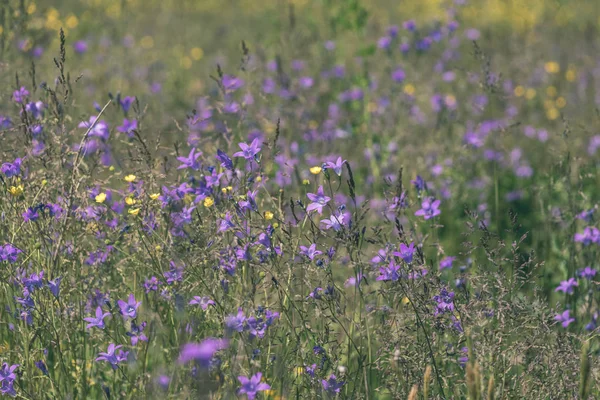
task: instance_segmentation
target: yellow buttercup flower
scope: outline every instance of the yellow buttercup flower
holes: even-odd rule
[[[406,305],[410,303],[410,301],[408,297],[403,297],[402,301],[401,301],[403,305]]]
[[[311,182],[307,179],[304,179],[302,183],[304,184],[302,185],[309,185],[310,183]]]
[[[314,175],[317,175],[321,173],[322,171],[322,167],[318,166],[314,166],[310,168],[310,172]]]
[[[24,189],[23,185],[20,185],[16,186],[12,186],[9,188],[9,192],[11,195],[16,197],[21,195],[23,193]]]
[[[129,214],[134,215],[134,216],[139,214],[140,210],[139,208],[135,208],[133,209],[129,209],[128,212]]]
[[[154,200],[159,199],[157,198],[161,195],[158,193],[154,193],[149,195],[150,199]]]
[[[130,197],[126,197],[125,199],[125,203],[130,206],[135,204],[136,202],[136,200],[134,198]]]
[[[214,201],[212,197],[209,197],[205,198],[203,203],[206,208],[210,207],[214,205]]]
[[[265,211],[264,215],[266,220],[270,220],[273,219],[274,215],[273,213],[269,211]]]
[[[98,203],[102,203],[106,200],[107,196],[105,193],[101,193],[95,196],[95,201]]]
[[[135,175],[131,174],[126,176],[125,176],[124,180],[129,183],[133,182],[138,178]]]

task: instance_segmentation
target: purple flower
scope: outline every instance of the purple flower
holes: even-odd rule
[[[19,175],[21,171],[21,165],[22,161],[21,158],[17,158],[11,163],[3,163],[1,167],[0,166],[0,171],[8,178],[10,178]]]
[[[136,119],[131,119],[131,120],[124,118],[121,126],[117,126],[116,130],[122,133],[126,133],[130,135],[131,137],[131,133],[138,128]]]
[[[402,258],[406,263],[411,263],[413,259],[413,257],[415,250],[415,245],[412,241],[408,247],[404,243],[400,243],[400,251],[398,252],[393,252],[394,256]]]
[[[182,163],[177,169],[185,169],[189,168],[196,171],[200,169],[200,165],[197,160],[202,154],[201,150],[196,153],[195,154],[196,149],[192,148],[188,156],[186,157],[177,157],[178,161]]]
[[[37,210],[33,208],[29,207],[25,212],[23,212],[22,216],[25,222],[36,221],[40,216]]]
[[[207,310],[208,306],[211,305],[215,305],[215,303],[213,300],[206,296],[201,297],[199,296],[194,296],[192,300],[189,303],[189,305],[200,305],[203,310]]]
[[[399,83],[403,82],[405,79],[406,75],[403,69],[401,68],[397,68],[397,69],[393,71],[391,76],[393,81]]]
[[[449,312],[454,311],[454,305],[453,301],[455,296],[455,292],[448,292],[446,288],[442,288],[439,295],[434,296],[433,299],[436,303],[436,309],[434,313],[435,316]]]
[[[331,199],[330,197],[324,195],[323,185],[318,188],[318,189],[316,194],[308,193],[307,196],[311,201],[312,203],[308,205],[307,210],[309,212],[316,210],[321,216],[323,208]]]
[[[17,103],[23,103],[29,95],[30,94],[26,88],[22,86],[21,88],[13,92],[13,100]]]
[[[265,391],[270,389],[270,385],[261,382],[262,373],[258,372],[249,379],[248,377],[244,376],[238,376],[238,380],[242,386],[238,389],[238,394],[246,394],[249,400],[255,399],[257,392],[261,391]]]
[[[567,294],[573,294],[574,290],[574,288],[578,286],[578,282],[573,278],[561,282],[559,286],[555,289],[555,293],[561,291]]]
[[[137,317],[137,310],[141,304],[141,302],[136,302],[134,294],[130,294],[127,302],[120,300],[118,301],[118,305],[120,309],[121,314],[126,318],[131,318],[133,319]]]
[[[323,380],[321,381],[323,389],[324,390],[329,394],[333,396],[341,391],[341,389],[345,382],[343,381],[338,381],[336,376],[332,373],[329,378],[327,380]]]
[[[242,157],[246,159],[246,160],[250,160],[255,159],[256,155],[261,151],[260,142],[259,138],[255,138],[250,145],[243,142],[239,143],[241,150],[233,154],[234,157]]]
[[[400,276],[399,272],[400,270],[400,266],[395,264],[392,260],[387,267],[379,267],[380,275],[375,280],[382,281],[397,281]]]
[[[327,230],[333,228],[336,232],[341,230],[344,224],[345,213],[339,212],[338,211],[338,215],[332,214],[330,218],[326,218],[320,221],[320,223],[324,225],[323,229]]]
[[[126,333],[131,339],[131,344],[132,346],[136,346],[139,340],[147,342],[148,340],[147,336],[142,332],[145,328],[147,324],[144,320],[139,326],[134,322],[136,321],[132,321],[131,327],[130,331]]]
[[[596,244],[600,243],[600,230],[594,227],[586,227],[582,233],[576,233],[574,236],[574,242],[581,242],[585,247],[592,243]]]
[[[97,122],[97,116],[90,116],[89,120],[80,122],[78,125],[79,128],[91,129],[88,136],[93,136],[101,138],[104,141],[108,140],[110,133],[108,125],[103,119]]]
[[[231,75],[224,75],[222,79],[222,83],[225,90],[230,91],[234,91],[244,86],[244,80],[238,77]]]
[[[341,176],[342,172],[342,168],[343,166],[346,162],[346,160],[342,160],[342,158],[338,157],[335,163],[333,162],[328,162],[325,164],[327,168],[329,168],[333,169],[336,174],[336,175]]]
[[[0,262],[3,261],[7,261],[10,263],[15,263],[19,254],[23,252],[22,251],[11,244],[9,243],[8,243],[0,247]]]
[[[430,198],[424,199],[421,205],[421,209],[415,212],[415,216],[423,216],[425,220],[427,220],[441,214],[441,210],[439,208],[441,201],[439,200],[434,200],[431,196]]]
[[[108,345],[107,352],[100,352],[97,357],[95,361],[104,361],[109,362],[114,371],[118,368],[118,364],[122,362],[127,360],[127,355],[128,357],[129,352],[124,352],[120,349],[118,355],[115,351],[123,346],[121,345],[116,346],[112,343]]]
[[[208,338],[199,343],[188,343],[184,345],[180,352],[178,361],[181,365],[191,361],[197,361],[202,367],[206,368],[210,367],[210,363],[213,358],[215,353],[228,347],[228,341],[225,339]]]
[[[152,278],[146,280],[144,284],[144,286],[146,293],[149,293],[151,291],[157,291],[158,289],[158,284],[160,283],[156,277],[154,276],[150,277]]]
[[[377,47],[381,49],[389,49],[390,45],[391,45],[392,39],[390,36],[386,36],[379,38],[377,42]]]
[[[217,149],[217,153],[216,158],[221,162],[221,166],[226,169],[232,171],[234,169],[232,160],[231,159],[227,154],[219,149]]]
[[[322,251],[316,250],[316,244],[312,243],[309,247],[304,246],[300,246],[300,254],[305,256],[312,260],[318,255],[322,254]]]
[[[237,315],[230,315],[226,317],[225,322],[225,326],[228,331],[232,331],[241,332],[244,330],[244,324],[246,320],[242,307],[239,307]]]
[[[561,323],[564,328],[568,327],[571,323],[575,321],[575,319],[571,317],[570,316],[570,310],[565,310],[564,312],[560,314],[555,314],[557,315],[553,318],[558,322],[562,322]]]
[[[125,114],[126,113],[127,113],[135,100],[135,97],[131,96],[125,96],[120,102],[120,104]]]
[[[440,263],[439,267],[440,271],[446,269],[451,269],[453,264],[453,261],[457,258],[455,257],[444,257],[440,262]]]
[[[596,276],[597,271],[588,266],[586,266],[586,267],[578,271],[578,275],[583,278],[590,280]],[[0,256],[0,261],[1,259],[1,254]]]
[[[235,227],[235,224],[233,223],[231,214],[228,212],[226,212],[225,217],[219,221],[219,227],[218,232],[224,232],[229,230],[230,229]]]
[[[416,180],[411,180],[411,182],[415,187],[418,193],[424,190],[427,190],[427,185],[425,181],[421,176],[417,175],[418,176],[414,179]]]
[[[52,294],[57,298],[59,297],[60,289],[61,277],[58,277],[53,280],[49,280],[48,282],[48,286]]]
[[[111,313],[107,312],[108,313],[103,313],[102,309],[99,305],[96,309],[95,313],[95,317],[90,317],[84,318],[84,322],[85,321],[89,323],[86,327],[86,329],[90,329],[94,327],[96,327],[100,329],[104,329],[105,327],[104,318],[105,318],[111,315]]]
[[[80,41],[76,41],[73,45],[73,47],[76,53],[81,54],[85,53],[88,49],[88,46],[86,42],[82,40],[78,40]]]

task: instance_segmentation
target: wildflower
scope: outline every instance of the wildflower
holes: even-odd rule
[[[228,341],[225,339],[208,338],[200,343],[187,343],[181,349],[178,361],[181,365],[191,361],[197,361],[202,367],[206,368],[210,367],[210,363],[213,358],[215,353],[228,347]]]
[[[7,261],[10,263],[15,263],[17,260],[18,254],[22,253],[22,251],[11,244],[9,243],[2,246],[0,246],[0,262],[3,261]]]
[[[244,328],[244,323],[246,320],[246,318],[241,307],[237,309],[238,311],[237,315],[229,315],[225,320],[225,325],[228,331],[242,332]]]
[[[129,120],[130,119],[123,119],[123,121],[122,125],[116,127],[117,131],[121,132],[122,133],[127,133],[130,137],[134,137],[133,136],[132,132],[135,131],[138,127],[137,120],[133,119]]]
[[[0,171],[8,178],[10,178],[20,174],[21,170],[21,166],[22,160],[21,158],[17,158],[11,163],[3,163],[1,167],[0,166]]]
[[[424,190],[427,190],[427,184],[423,178],[421,176],[417,175],[418,176],[414,179],[416,180],[411,180],[411,182],[419,193]]]
[[[235,224],[233,223],[231,214],[227,211],[224,217],[224,218],[219,221],[219,227],[218,231],[220,232],[224,232],[230,229],[235,227]]]
[[[94,327],[96,327],[100,329],[104,329],[105,328],[104,319],[105,318],[111,315],[111,313],[103,313],[102,309],[99,305],[96,309],[95,313],[95,317],[90,317],[84,318],[84,322],[85,321],[89,323],[86,327],[86,329],[90,329]]]
[[[149,196],[151,200],[155,200],[159,198],[158,197],[160,196],[160,193],[152,193],[154,194],[150,194]]]
[[[214,199],[211,197],[206,197],[204,200],[203,205],[208,208],[214,205]]]
[[[196,149],[192,148],[188,156],[189,157],[177,157],[177,160],[181,162],[182,164],[176,169],[185,169],[189,168],[196,171],[200,169],[200,165],[197,160],[202,154],[201,150],[196,153]]]
[[[571,323],[575,321],[575,319],[570,316],[570,310],[565,310],[564,312],[560,314],[556,314],[554,319],[558,322],[562,322],[561,323],[564,328],[568,327]]]
[[[145,321],[138,325],[133,320],[132,322],[130,331],[125,334],[131,338],[131,344],[132,346],[136,346],[139,340],[147,342],[148,340],[147,336],[142,332],[145,328],[147,324]]]
[[[17,197],[23,194],[24,190],[24,186],[23,185],[19,185],[17,186],[10,186],[10,188],[8,190],[11,195],[15,197]]]
[[[393,263],[395,262],[391,261],[387,267],[381,267],[379,268],[380,274],[376,279],[376,280],[381,281],[396,281],[398,280],[400,276],[399,274],[400,266]]]
[[[36,221],[40,216],[36,208],[33,208],[29,207],[22,215],[23,218],[25,222]]]
[[[59,297],[60,287],[60,285],[62,278],[60,277],[48,281],[48,286],[52,294],[57,298]]]
[[[258,138],[255,138],[250,145],[242,142],[238,144],[241,149],[242,150],[233,154],[234,157],[242,157],[246,159],[246,160],[250,160],[255,159],[257,154],[261,151],[261,147],[259,146],[260,142]]]
[[[440,262],[440,263],[439,267],[440,271],[446,269],[451,269],[452,267],[453,261],[457,258],[455,257],[444,257]]]
[[[135,208],[133,209],[129,209],[128,212],[130,215],[134,215],[135,216],[139,214],[140,210],[139,208]]]
[[[324,390],[329,394],[333,396],[340,392],[342,387],[343,386],[345,382],[343,381],[338,381],[336,376],[332,373],[329,378],[327,380],[323,380],[321,381],[323,389]]]
[[[151,291],[157,291],[158,289],[158,284],[160,283],[156,277],[154,276],[153,276],[149,279],[148,279],[144,282],[144,286],[146,293],[149,293]]]
[[[137,310],[141,304],[141,302],[137,302],[134,296],[134,294],[130,294],[127,302],[120,300],[118,301],[118,305],[120,309],[121,314],[126,318],[131,318],[133,319],[137,317]]]
[[[200,305],[201,308],[205,311],[206,311],[209,305],[215,305],[215,303],[213,300],[206,296],[201,297],[199,296],[194,296],[192,300],[189,303],[189,305]]]
[[[130,197],[126,197],[125,200],[125,204],[129,205],[130,206],[135,204],[136,202],[136,200],[134,198]]]
[[[327,162],[326,165],[327,168],[333,169],[336,174],[336,175],[341,176],[342,172],[342,169],[343,165],[348,161],[342,159],[341,157],[338,157],[336,161],[337,162]]]
[[[318,188],[318,189],[316,194],[308,193],[307,196],[312,202],[312,203],[308,205],[307,210],[309,212],[315,210],[321,215],[323,211],[323,207],[332,199],[329,197],[324,195],[323,185]]]
[[[233,163],[231,159],[228,155],[219,149],[217,149],[217,153],[216,158],[221,162],[221,166],[226,169],[233,171],[234,167],[233,168]]]
[[[322,167],[318,166],[314,166],[310,168],[310,170],[311,174],[316,175],[320,174],[322,171]]]
[[[14,389],[14,380],[16,379],[16,375],[14,373],[15,370],[19,365],[16,364],[9,367],[5,362],[0,369],[0,393],[14,397],[18,394],[16,392]]]
[[[259,372],[249,378],[245,376],[238,376],[238,380],[242,386],[238,391],[238,394],[246,394],[249,400],[254,399],[258,391],[265,391],[271,389],[270,385],[261,382],[262,374]]]
[[[135,97],[131,96],[125,96],[124,98],[120,100],[120,104],[125,114],[126,113],[127,113],[135,100]]]
[[[44,361],[40,360],[39,361],[35,361],[34,364],[43,374],[44,375],[48,375],[48,371]]]
[[[114,352],[122,347],[122,345],[114,346],[116,344],[112,343],[108,345],[107,352],[100,352],[97,357],[95,361],[104,361],[109,362],[114,371],[118,368],[118,364],[122,362],[127,360],[127,355],[128,357],[129,352],[124,352],[120,349],[118,354]]]
[[[341,230],[344,223],[345,214],[339,211],[337,215],[332,214],[330,218],[326,218],[320,221],[320,223],[324,225],[324,229],[328,230],[329,229],[333,228],[336,232]]]
[[[592,243],[596,244],[600,243],[600,230],[594,227],[586,227],[582,233],[576,233],[574,236],[574,241],[582,243],[585,247]]]
[[[590,268],[592,267],[587,266],[586,267],[578,271],[578,275],[583,278],[590,280],[596,276],[597,270]],[[0,258],[1,260],[1,256]]]
[[[423,216],[425,220],[427,220],[441,214],[441,210],[439,208],[441,201],[439,200],[435,200],[432,198],[428,198],[423,201],[421,205],[421,209],[415,212],[415,216]]]
[[[23,103],[30,94],[26,88],[22,86],[17,90],[13,92],[13,100],[17,103]]]
[[[305,256],[311,260],[315,260],[313,259],[318,255],[322,254],[322,251],[316,250],[316,244],[312,243],[309,247],[304,246],[300,246],[300,254]]]
[[[436,301],[436,309],[434,313],[435,316],[449,312],[454,311],[454,305],[453,301],[455,296],[455,292],[448,292],[446,288],[442,288],[439,294],[433,297],[433,300]]]
[[[131,174],[128,175],[124,177],[124,179],[126,182],[130,183],[134,182],[137,178],[135,175]]]
[[[274,218],[274,214],[273,213],[269,211],[265,211],[264,216],[266,220],[272,220]]]
[[[412,262],[415,249],[415,245],[412,241],[408,247],[404,243],[400,243],[400,251],[398,252],[393,252],[394,256],[402,258],[406,263],[410,263]]]
[[[578,282],[573,278],[561,282],[559,286],[554,290],[557,292],[561,291],[567,294],[573,294],[574,290],[574,288],[578,286]]]
[[[107,197],[106,193],[101,193],[95,196],[95,201],[98,203],[104,203]]]

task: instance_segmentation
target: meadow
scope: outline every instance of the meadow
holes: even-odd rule
[[[23,399],[412,399],[600,399],[598,208],[600,193],[600,4],[593,0],[425,0],[421,1],[359,0],[66,0],[62,1],[2,0],[0,8],[0,395]]]

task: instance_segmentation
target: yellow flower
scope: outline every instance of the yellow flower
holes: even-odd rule
[[[23,193],[24,189],[23,185],[20,185],[16,186],[12,186],[9,188],[9,192],[11,195],[16,197],[21,195]]]
[[[273,228],[275,228],[275,229],[279,227],[279,224],[276,222],[272,224]]]
[[[115,169],[115,167],[111,165],[109,168],[109,171],[113,172]]]
[[[570,68],[569,68],[566,73],[565,76],[567,80],[567,81],[572,82],[576,79],[576,72],[574,69]]]
[[[150,199],[154,200],[159,199],[157,198],[161,195],[158,193],[154,193],[149,195]]]
[[[261,176],[257,176],[259,177],[256,177],[255,181],[257,182],[261,182],[262,181],[262,177]]]
[[[528,100],[532,100],[534,97],[535,99],[536,93],[537,93],[535,89],[531,88],[530,88],[525,91],[525,96]]]
[[[414,95],[415,91],[415,87],[411,84],[406,84],[403,89],[404,93],[410,96]]]
[[[403,297],[402,302],[401,300],[402,304],[406,305],[410,303],[410,301],[408,297]]]
[[[135,175],[132,174],[125,176],[124,181],[125,179],[125,181],[130,183],[135,181],[137,177]]]
[[[212,197],[209,197],[205,198],[203,203],[206,208],[210,207],[214,205],[214,201]]]
[[[301,376],[305,371],[304,367],[296,367],[295,371],[296,375],[297,376]]]
[[[307,179],[304,179],[302,183],[304,184],[302,185],[309,185],[310,183],[311,182]]]
[[[95,196],[95,201],[98,203],[102,203],[106,200],[107,196],[105,193],[101,193]]]
[[[130,206],[135,204],[136,202],[136,200],[131,197],[126,197],[125,199],[125,203]]]
[[[521,87],[520,85],[516,87],[515,86],[514,92],[515,96],[520,97],[521,97],[525,94],[525,90],[522,85]]]
[[[558,99],[556,101],[556,106],[559,108],[563,108],[565,107],[567,103],[565,99],[562,97],[558,97]]]
[[[156,251],[161,251],[162,249],[163,248],[159,245],[156,245],[155,248]]]
[[[549,73],[556,73],[560,72],[560,66],[557,62],[553,61],[549,61],[551,62],[546,62],[544,66],[546,72]]]
[[[139,214],[140,210],[139,208],[135,208],[133,209],[129,209],[128,212],[129,214],[134,215],[134,216]]]
[[[274,215],[273,213],[269,211],[265,211],[264,215],[266,220],[270,220],[273,219]]]
[[[48,181],[45,179],[44,178],[41,182],[41,183],[43,186],[47,185]]]
[[[227,191],[231,191],[230,192],[234,189],[233,188],[232,186],[228,186],[226,187]]]
[[[317,175],[321,173],[322,171],[322,167],[318,166],[314,166],[310,168],[310,172],[314,175]]]

